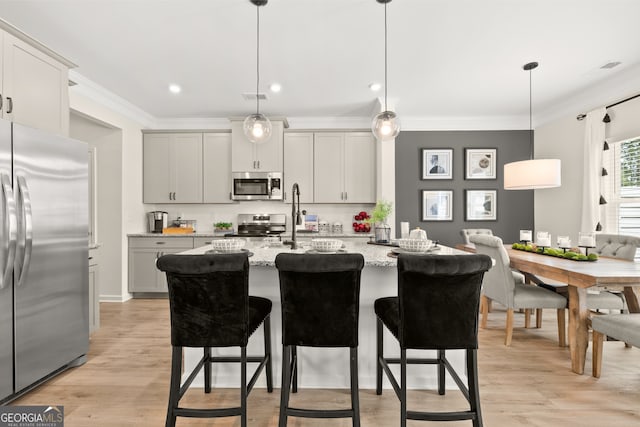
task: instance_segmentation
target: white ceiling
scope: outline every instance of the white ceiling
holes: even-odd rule
[[[560,111],[578,114],[581,108],[594,107],[590,94],[598,91],[598,102],[611,102],[640,91],[640,39],[638,35],[639,0],[395,0],[388,4],[388,101],[404,121],[477,118],[518,118],[523,127],[528,128],[529,78],[522,65],[533,60],[541,63],[533,73],[533,109],[536,120]],[[255,101],[244,100],[241,93],[255,93],[256,75],[256,8],[247,0],[0,0],[0,17],[79,65],[75,72],[158,118],[222,118],[247,115],[255,110]],[[261,102],[261,111],[270,116],[301,117],[371,117],[384,90],[373,94],[367,84],[384,81],[384,6],[375,0],[271,0],[261,10],[261,92],[267,92],[268,100]],[[181,84],[183,91],[178,97],[167,92],[169,83]],[[268,93],[268,84],[278,81],[284,89],[278,94]],[[610,71],[599,68],[612,60],[623,63]]]

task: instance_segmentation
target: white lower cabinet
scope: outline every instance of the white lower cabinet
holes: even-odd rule
[[[159,293],[168,292],[165,274],[156,268],[156,260],[163,255],[181,252],[193,248],[193,237],[129,237],[129,250],[128,261],[129,265],[128,274],[128,290],[132,293]]]

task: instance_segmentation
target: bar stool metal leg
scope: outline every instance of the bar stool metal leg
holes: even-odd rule
[[[377,317],[376,324],[377,322],[376,331],[377,348],[376,371],[376,394],[381,396],[382,392],[382,368],[381,359],[383,359],[383,324],[381,320]]]
[[[475,417],[473,420],[473,427],[481,427],[483,426],[480,403],[478,379],[477,358],[477,349],[466,349],[466,355],[468,384],[469,396],[470,410],[475,413]]]
[[[438,391],[439,395],[444,395],[445,393],[445,350],[437,350],[438,358]]]
[[[181,377],[182,361],[182,347],[172,347],[172,361],[169,398],[166,422],[166,427],[174,427],[176,423],[176,416],[174,410],[177,406],[179,398],[179,393]]]
[[[266,370],[267,390],[270,394],[273,390],[272,367],[271,335],[270,330],[271,330],[270,323],[270,316],[267,316],[263,322],[264,338],[265,351],[266,365]]]
[[[406,397],[407,393],[406,376],[406,368],[407,364],[406,351],[405,349],[401,349],[401,391],[400,395],[401,413],[401,418],[400,427],[406,427],[407,421],[407,401]]]
[[[282,363],[281,398],[279,420],[279,427],[286,427],[287,423],[287,411],[289,399],[289,395],[291,386],[291,346],[283,346]]]
[[[247,363],[247,355],[246,348],[244,345],[241,349],[241,385],[240,389],[241,393],[241,427],[247,427]]]
[[[298,390],[298,375],[297,371],[298,363],[297,352],[297,348],[294,344],[294,346],[291,346],[292,358],[291,367],[292,365],[292,392],[297,394]]]
[[[206,347],[203,349],[205,361],[204,366],[204,379],[205,383],[204,388],[205,393],[211,393],[211,368],[212,364],[211,357],[211,347]]]
[[[352,419],[352,423],[353,427],[360,427],[359,405],[358,384],[358,354],[357,347],[351,347],[350,350],[350,367],[351,389],[351,401],[353,413]]]

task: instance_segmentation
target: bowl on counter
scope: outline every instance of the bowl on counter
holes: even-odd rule
[[[422,239],[406,238],[404,239],[398,239],[398,244],[401,249],[412,252],[424,252],[428,250],[433,246],[433,241],[426,239]]]
[[[213,250],[221,252],[236,252],[241,250],[245,245],[246,241],[242,239],[214,239],[211,243]]]
[[[343,245],[343,241],[336,239],[329,239],[322,238],[318,239],[311,239],[311,248],[316,251],[321,252],[334,252],[339,250]]]

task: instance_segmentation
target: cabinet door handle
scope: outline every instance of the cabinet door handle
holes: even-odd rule
[[[158,245],[163,245],[167,243],[163,241],[156,241],[158,242],[154,242]]]
[[[3,103],[3,98],[1,94],[0,95],[0,110],[2,109]]]
[[[286,192],[283,192],[283,201],[286,201]]]
[[[348,193],[346,192],[344,192],[344,196],[345,194],[344,199],[345,201],[348,200]]]
[[[231,191],[229,194],[229,199],[232,200],[233,200],[232,193]]]
[[[258,169],[260,169],[260,161],[259,160],[257,161]]]
[[[6,98],[7,102],[7,108],[6,113],[8,114],[12,113],[13,107],[13,102],[11,97],[8,97]]]

